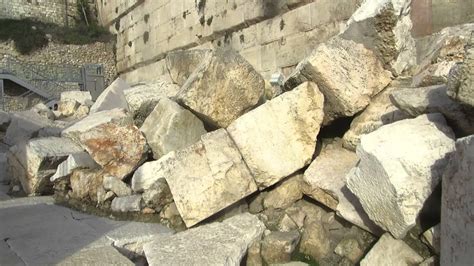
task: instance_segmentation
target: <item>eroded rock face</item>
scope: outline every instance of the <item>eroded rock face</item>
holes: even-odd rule
[[[153,158],[158,159],[169,152],[185,148],[198,141],[203,134],[207,133],[202,122],[194,115],[189,111],[183,108],[168,98],[162,98],[158,102],[153,110],[144,122],[140,130],[145,135],[148,144],[153,152]]]
[[[171,83],[159,80],[150,83],[142,84],[133,87],[124,91],[125,95],[127,101],[135,123],[140,128],[145,120],[153,110],[160,99],[164,97],[174,98],[178,92],[180,88],[176,85]]]
[[[391,73],[383,69],[383,65],[373,52],[367,49],[362,45],[350,40],[346,40],[340,37],[336,37],[325,43],[321,44],[313,51],[311,55],[300,62],[296,69],[286,81],[286,87],[291,88],[305,81],[312,81],[316,83],[325,97],[325,102],[324,111],[325,115],[324,124],[328,124],[337,118],[351,116],[364,109],[369,103],[371,98],[377,94],[389,84],[391,80]]]
[[[261,245],[261,252],[263,260],[268,264],[281,263],[290,262],[293,252],[295,251],[300,239],[300,235],[298,231],[284,232],[280,232],[276,231],[278,232],[273,232],[263,238]]]
[[[265,208],[285,209],[289,207],[295,202],[303,197],[302,186],[301,181],[302,183],[302,175],[294,175],[285,180],[280,184],[279,184],[264,197],[263,204]]]
[[[125,96],[124,91],[130,88],[126,82],[120,78],[118,78],[104,90],[96,100],[94,104],[91,106],[90,111],[91,114],[94,113],[107,110],[111,110],[116,108],[120,108],[129,111],[128,103]]]
[[[199,66],[195,70],[186,81],[182,87],[177,97],[178,101],[186,106],[205,122],[214,127],[226,127],[236,119],[255,106],[256,106],[264,92],[264,80],[253,68],[246,60],[237,53],[229,50],[218,50],[206,55]]]
[[[10,169],[13,178],[20,181],[23,189],[28,195],[46,193],[50,190],[52,185],[49,179],[56,171],[56,169],[60,163],[67,159],[70,154],[83,152],[82,148],[67,138],[50,137],[48,138],[34,139],[27,142],[18,144],[10,149],[8,155],[8,162]]]
[[[442,188],[441,231],[441,265],[467,265],[472,263],[472,251],[474,248],[474,233],[472,229],[474,225],[473,217],[474,215],[474,207],[473,203],[474,199],[474,135],[456,140],[456,150],[448,168],[443,178]]]
[[[102,166],[105,172],[120,179],[124,178],[130,174],[144,161],[147,149],[146,140],[136,126],[130,125],[121,126],[113,123],[109,123],[100,125],[85,132],[80,135],[79,140],[82,145],[97,163]]]
[[[58,165],[56,172],[50,179],[51,183],[58,179],[68,176],[76,169],[80,168],[95,169],[100,167],[97,164],[87,152],[81,152],[79,153],[75,153],[70,155],[65,161]]]
[[[370,133],[384,125],[389,124],[404,119],[409,118],[409,116],[398,109],[390,100],[391,93],[400,89],[396,87],[388,87],[373,98],[368,106],[358,115],[354,119],[351,123],[350,129],[343,135],[343,146],[348,149],[354,151],[360,142],[361,135]]]
[[[417,118],[399,121],[382,127],[372,133],[362,136],[360,144],[357,149],[357,154],[360,159],[359,164],[347,175],[347,186],[359,199],[364,209],[372,220],[377,224],[397,238],[403,238],[409,229],[415,225],[415,221],[425,201],[434,189],[438,185],[449,158],[454,149],[454,135],[451,129],[446,126],[446,122],[443,116],[439,114],[422,115]]]
[[[364,0],[348,21],[345,30],[341,35],[343,38],[360,43],[372,50],[383,63],[386,69],[391,70],[396,76],[402,73],[416,64],[416,51],[415,42],[411,35],[412,23],[410,16],[411,4],[411,0],[386,0],[378,1]]]
[[[39,115],[35,112],[30,110],[31,111],[26,111],[15,113],[11,115],[11,121],[9,125],[4,138],[4,142],[9,145],[12,146],[22,142],[28,141],[28,140],[37,136],[39,131],[44,128],[52,125],[51,121]]]
[[[196,69],[203,61],[206,57],[211,56],[211,50],[187,50],[183,51],[172,52],[168,53],[166,57],[166,65],[169,72],[170,77],[173,82],[179,86],[183,86],[187,80]]]
[[[70,180],[71,191],[70,195],[71,197],[82,201],[95,203],[99,202],[102,197],[101,195],[104,190],[102,186],[103,182],[103,174],[100,170],[78,169],[71,174]]]
[[[142,204],[142,200],[141,195],[133,195],[129,196],[117,197],[113,199],[111,207],[112,211],[119,212],[139,212],[141,209]]]
[[[471,108],[474,108],[474,35],[471,35],[468,43],[465,48],[465,57],[463,63],[458,65],[451,71],[450,76],[448,80],[448,95],[455,100],[462,104]]]
[[[249,247],[255,240],[260,238],[265,228],[264,224],[255,216],[248,214],[242,214],[228,219],[221,223],[215,223],[209,224],[185,231],[174,235],[162,237],[144,246],[144,251],[148,262],[151,266],[158,265],[240,265],[242,259],[245,255]]]
[[[88,91],[63,91],[65,92],[61,92],[60,98],[60,102],[67,101],[71,101],[73,100],[77,102],[81,105],[84,105],[89,106],[93,103],[91,93]]]
[[[291,91],[287,92],[242,116],[229,126],[227,130],[236,144],[260,188],[264,188],[274,184],[310,163],[313,154],[316,146],[316,140],[323,118],[324,97],[314,83],[308,82]]]
[[[255,183],[249,170],[245,164],[238,150],[232,140],[224,129],[220,129],[202,136],[200,141],[185,149],[169,153],[157,161],[149,162],[154,178],[166,178],[175,202],[181,216],[188,227],[192,226],[217,212],[249,195],[257,190]],[[132,181],[133,189],[137,189],[136,181]]]
[[[401,240],[394,239],[390,234],[386,233],[380,239],[359,264],[364,266],[379,265],[417,265],[423,261],[423,258],[405,243]]]
[[[448,97],[446,85],[437,85],[439,86],[434,86],[418,88],[410,88],[397,90],[391,94],[390,98],[394,105],[407,114],[413,117],[423,114],[430,113],[442,113],[458,135],[464,136],[474,134],[474,118],[465,112],[460,104]]]

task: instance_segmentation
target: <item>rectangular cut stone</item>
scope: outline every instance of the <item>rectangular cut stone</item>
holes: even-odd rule
[[[232,140],[224,129],[220,129],[202,136],[200,141],[185,149],[169,153],[156,162],[159,166],[154,168],[156,172],[156,176],[161,175],[166,178],[178,210],[186,225],[190,227],[256,191],[257,187],[254,180],[241,155]]]
[[[274,184],[310,163],[313,154],[316,146],[316,140],[323,118],[323,112],[324,98],[316,84],[309,82],[299,86],[292,91],[287,92],[242,116],[228,127],[228,131],[240,150],[244,159],[255,178],[259,187],[265,188]]]

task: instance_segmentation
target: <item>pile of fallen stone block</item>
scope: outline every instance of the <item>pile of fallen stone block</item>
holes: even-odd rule
[[[4,142],[11,146],[6,154],[11,186],[29,195],[56,194],[66,201],[75,200],[114,213],[130,213],[156,216],[163,223],[182,232],[151,241],[142,250],[150,265],[186,264],[269,265],[297,260],[330,265],[434,265],[441,260],[443,265],[464,265],[470,261],[470,251],[474,250],[473,218],[474,212],[474,33],[474,23],[446,29],[422,40],[411,38],[410,1],[364,1],[339,35],[320,45],[287,78],[282,90],[275,90],[237,53],[227,50],[195,50],[171,52],[166,58],[169,76],[131,87],[119,77],[93,103],[88,92],[69,92],[61,95],[58,112],[39,105],[29,111],[12,114],[0,113],[0,129],[6,132]],[[339,136],[333,129],[341,121],[351,121]]]

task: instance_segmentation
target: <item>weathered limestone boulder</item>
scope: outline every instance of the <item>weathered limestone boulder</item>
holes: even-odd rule
[[[423,257],[418,254],[409,246],[401,240],[394,239],[390,234],[386,233],[379,240],[375,245],[360,263],[361,266],[384,265],[417,265],[423,261]]]
[[[141,195],[130,195],[132,196],[117,197],[112,200],[112,203],[111,207],[112,211],[119,212],[139,212],[141,209],[142,204],[142,200]]]
[[[265,188],[274,184],[310,163],[313,154],[316,146],[316,140],[323,118],[324,97],[316,84],[309,82],[302,84],[293,90],[283,94],[242,116],[229,126],[227,130],[236,144],[260,188]]]
[[[313,51],[311,55],[300,62],[296,69],[286,81],[286,85],[287,89],[291,89],[295,86],[305,81],[312,81],[316,83],[325,97],[325,102],[324,111],[325,115],[324,124],[328,124],[339,117],[343,117],[352,116],[362,110],[370,103],[370,99],[387,86],[391,80],[391,73],[383,69],[383,66],[374,53],[366,48],[361,44],[349,40],[345,40],[339,37],[335,37],[326,43],[321,44]]]
[[[221,223],[212,223],[182,232],[174,235],[162,237],[144,246],[144,251],[148,262],[150,266],[159,265],[232,265],[239,266],[249,247],[255,240],[260,238],[265,228],[264,224],[255,216],[248,214],[242,214],[228,219]]]
[[[88,106],[92,105],[92,97],[90,92],[88,91],[65,91],[60,93],[60,102],[71,101],[73,100],[77,102],[81,105],[85,105]]]
[[[58,104],[58,110],[61,118],[64,117],[68,117],[73,116],[76,112],[80,105],[80,103],[73,99],[69,99],[69,100],[60,101]]]
[[[388,87],[372,99],[370,103],[364,111],[355,117],[351,123],[350,128],[343,136],[343,147],[354,151],[360,142],[361,135],[370,133],[384,125],[408,118],[410,117],[398,109],[390,100],[391,93],[398,90],[398,87]]]
[[[187,80],[191,75],[200,65],[207,57],[212,56],[212,50],[199,50],[195,49],[193,50],[188,50],[173,52],[168,53],[166,57],[166,64],[171,80],[180,87],[184,85]]]
[[[152,162],[147,162],[140,166],[134,173],[131,182],[131,187],[134,192],[140,193],[150,188],[157,182],[161,179],[164,178],[163,174],[158,174],[162,172],[162,164],[157,161],[150,161]]]
[[[246,265],[251,266],[256,266],[263,265],[263,263],[261,255],[261,243],[260,239],[258,239],[252,243],[248,249],[247,254],[247,256]]]
[[[96,169],[100,167],[97,164],[87,152],[78,152],[80,153],[75,153],[68,156],[68,157],[65,161],[58,165],[56,172],[52,177],[51,175],[50,181],[53,182],[59,179],[70,175],[75,170],[79,168]]]
[[[119,197],[123,197],[128,196],[132,194],[132,192],[131,188],[127,186],[127,184],[122,181],[114,176],[106,175],[103,179],[103,186],[105,190],[108,190],[114,192],[114,194],[118,196]]]
[[[171,83],[159,80],[157,80],[151,83],[141,84],[133,87],[124,91],[126,99],[129,105],[130,111],[136,124],[139,128],[145,120],[153,110],[160,99],[164,97],[173,98],[176,96],[180,88],[176,85]]]
[[[456,61],[441,61],[441,62],[433,64],[429,66],[421,72],[413,77],[413,81],[410,87],[425,87],[435,85],[445,84],[448,82],[448,78],[450,71],[456,63]]]
[[[392,124],[386,125],[371,133],[363,136],[357,150],[360,161],[357,167],[353,168],[347,177],[347,186],[359,199],[365,211],[374,222],[397,238],[403,238],[409,229],[415,225],[417,217],[425,201],[430,195],[434,188],[438,185],[449,158],[450,153],[454,151],[454,135],[441,114],[420,115],[418,118],[399,121]]]
[[[178,151],[169,153],[157,161],[148,163],[153,172],[152,179],[166,178],[177,207],[187,227],[191,227],[199,222],[249,195],[257,190],[254,180],[241,155],[230,137],[224,129],[220,129],[202,136],[200,141],[189,147]],[[132,185],[138,183],[132,179]],[[137,189],[136,184],[133,189]]]
[[[94,113],[107,110],[111,110],[116,108],[120,108],[129,111],[129,106],[127,101],[125,97],[124,90],[129,89],[129,85],[123,80],[120,78],[118,78],[103,91],[96,100],[94,104],[91,106],[90,111],[91,114]]]
[[[299,200],[303,197],[302,186],[301,181],[302,183],[302,175],[294,175],[285,180],[281,184],[277,184],[275,188],[268,193],[265,197],[263,201],[264,208],[269,209],[267,208],[284,209],[290,207],[293,203]]]
[[[268,235],[264,236],[261,245],[261,254],[262,258],[268,265],[278,263],[285,263],[291,261],[291,257],[294,251],[295,251],[300,239],[300,235],[298,231],[286,232],[277,232],[272,232]]]
[[[416,50],[415,41],[411,35],[412,23],[410,15],[411,5],[411,0],[384,0],[380,1],[364,0],[348,21],[345,30],[341,35],[342,38],[354,41],[363,45],[374,52],[383,63],[386,69],[391,70],[395,75],[399,75],[416,64]]]
[[[99,202],[102,197],[102,191],[104,190],[102,186],[103,182],[103,175],[100,170],[80,169],[76,169],[70,177],[70,182],[71,190],[70,196],[75,199],[83,201],[90,201],[94,203]]]
[[[52,184],[49,179],[56,171],[57,166],[62,162],[67,159],[70,154],[79,153],[83,151],[83,149],[70,140],[66,138],[49,137],[49,138],[36,139],[23,143],[18,144],[10,148],[8,155],[8,162],[10,169],[13,178],[20,181],[24,191],[28,194],[39,194],[48,192]]]
[[[78,143],[81,135],[99,126],[104,125],[110,123],[116,124],[122,126],[133,125],[133,121],[131,117],[122,109],[112,109],[91,114],[78,122],[64,129],[61,135],[68,138],[72,139]]]
[[[162,98],[158,102],[153,110],[144,122],[140,130],[144,134],[148,144],[152,150],[154,159],[158,159],[169,152],[185,148],[198,141],[203,134],[207,133],[202,122],[193,114],[168,98]]]
[[[106,173],[120,179],[123,179],[130,174],[145,160],[147,148],[145,139],[137,127],[132,125],[121,126],[113,123],[107,123],[96,127],[80,135],[79,140],[81,144],[98,164],[101,165]]]
[[[346,187],[346,176],[352,168],[356,165],[359,160],[356,154],[341,147],[341,141],[336,141],[328,144],[323,147],[320,153],[304,173],[303,179],[307,186],[304,186],[304,193],[314,199],[337,212],[337,214],[346,220],[376,235],[381,234],[381,229],[369,219],[359,201]]]
[[[463,63],[456,66],[452,70],[448,79],[448,94],[451,98],[468,107],[473,108],[474,106],[474,35],[471,35],[467,45],[465,49],[465,57]]]
[[[424,232],[421,237],[421,240],[433,250],[436,254],[440,254],[440,245],[441,241],[440,237],[441,233],[441,225],[439,224],[433,227],[432,227]]]
[[[441,233],[441,265],[467,265],[472,264],[472,252],[474,249],[474,233],[472,229],[474,225],[473,217],[474,215],[474,148],[474,135],[456,140],[456,150],[448,168],[443,177],[442,186]]]
[[[186,106],[205,122],[214,127],[226,127],[236,119],[258,104],[260,98],[264,92],[264,80],[242,56],[235,52],[230,50],[216,50],[206,55],[203,59],[201,63],[185,82],[180,91],[177,97],[179,102]]]
[[[407,114],[413,117],[423,114],[430,113],[442,113],[454,131],[463,136],[474,134],[474,117],[464,112],[462,106],[457,102],[448,97],[447,93],[447,89],[445,85],[440,85],[436,86],[433,86],[421,88],[413,88],[401,89],[392,93],[390,98],[394,105]]]
[[[51,109],[48,107],[43,103],[39,103],[37,104],[31,108],[32,111],[36,113],[42,117],[47,119],[50,120],[54,120],[55,118],[55,116]]]
[[[156,180],[146,191],[144,191],[142,195],[143,201],[146,207],[151,208],[157,211],[159,211],[165,206],[173,202],[173,197],[171,193],[170,189],[164,178]]]
[[[51,121],[39,115],[35,112],[30,110],[11,114],[11,121],[6,132],[4,139],[5,143],[11,146],[15,145],[18,143],[27,141],[32,138],[36,136],[41,129],[47,127],[51,125]]]

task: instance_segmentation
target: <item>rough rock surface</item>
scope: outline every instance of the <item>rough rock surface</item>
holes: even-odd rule
[[[70,140],[66,138],[48,137],[50,138],[35,139],[13,146],[8,154],[8,162],[10,169],[13,178],[20,181],[24,191],[28,194],[37,194],[45,192],[52,186],[49,179],[56,171],[57,166],[66,159],[71,154],[82,152],[83,149]]]
[[[11,121],[9,125],[4,138],[4,142],[9,145],[12,146],[18,143],[26,141],[32,138],[37,136],[38,132],[42,129],[51,125],[51,121],[45,118],[30,110],[11,114]]]
[[[77,102],[81,105],[85,105],[89,106],[93,103],[91,93],[88,91],[65,91],[60,93],[60,102],[67,101],[71,101],[73,100]]]
[[[166,64],[170,77],[173,82],[179,86],[183,86],[187,80],[196,69],[203,61],[206,57],[211,56],[211,50],[187,50],[183,51],[172,52],[168,53],[166,57]]]
[[[474,134],[474,117],[464,112],[462,106],[457,102],[448,97],[445,85],[438,85],[429,87],[401,89],[396,91],[391,94],[390,98],[394,105],[409,115],[415,117],[422,114],[431,113],[442,113],[454,131],[463,136]]]
[[[96,163],[87,152],[82,152],[76,153],[70,155],[65,161],[58,165],[56,172],[50,179],[51,183],[58,179],[65,177],[71,174],[75,169],[82,168],[94,169],[100,167]]]
[[[472,229],[474,225],[473,219],[474,215],[474,136],[471,136],[456,140],[456,151],[446,172],[443,178],[442,189],[441,232],[441,265],[467,265],[472,263],[472,252],[474,249],[474,232]]]
[[[360,263],[361,266],[384,265],[417,265],[423,261],[423,258],[405,243],[401,240],[394,239],[390,234],[386,233],[379,240],[375,245]]]
[[[451,71],[450,76],[448,80],[448,93],[450,97],[464,105],[468,106],[472,108],[474,107],[474,34],[471,34],[470,39],[465,49],[465,57],[463,63],[457,66]]]
[[[300,62],[296,69],[286,81],[286,87],[291,88],[305,81],[312,81],[316,83],[325,97],[324,114],[325,112],[324,124],[328,124],[337,118],[351,116],[362,110],[370,103],[370,99],[387,86],[391,80],[391,75],[389,71],[384,70],[382,65],[373,52],[367,49],[362,45],[349,40],[345,40],[339,37],[335,37],[328,42],[321,44],[313,51],[311,55]]]
[[[31,111],[33,111],[42,117],[49,120],[54,120],[55,116],[51,109],[48,107],[43,103],[39,103],[37,104],[31,108]]]
[[[268,193],[265,197],[263,201],[264,208],[284,209],[289,207],[295,202],[303,197],[302,186],[301,181],[302,183],[302,175],[294,175],[285,180],[281,184],[277,184],[275,188]]]
[[[323,112],[324,98],[316,84],[310,82],[302,84],[293,90],[279,96],[241,117],[229,126],[227,130],[235,142],[251,172],[252,172],[259,187],[264,188],[274,184],[310,163],[313,154],[316,146],[316,140],[323,118]]]
[[[242,214],[228,219],[221,223],[214,223],[202,226],[179,233],[171,236],[161,237],[153,242],[145,245],[144,250],[148,262],[150,266],[159,265],[240,265],[242,259],[245,255],[249,247],[255,240],[260,238],[265,228],[264,224],[255,216],[248,214]]]
[[[107,123],[96,127],[80,135],[79,140],[81,144],[98,164],[102,166],[105,172],[120,179],[123,179],[134,171],[145,159],[147,148],[145,139],[137,127],[132,125],[122,126],[112,123]]]
[[[140,127],[148,116],[153,110],[160,99],[164,97],[173,98],[175,97],[179,90],[179,86],[174,84],[159,80],[157,80],[151,83],[140,84],[124,91],[126,99],[128,103],[131,112],[136,125]]]
[[[304,191],[305,194],[337,212],[337,214],[346,220],[376,235],[381,234],[382,230],[375,224],[368,217],[357,198],[346,188],[346,176],[352,168],[356,165],[359,160],[356,154],[341,147],[341,141],[335,141],[335,142],[327,144],[322,148],[321,152],[311,164],[305,172],[303,179],[306,184]]]
[[[113,199],[111,207],[112,211],[119,212],[139,212],[141,209],[142,204],[142,200],[141,195],[130,195],[132,196],[117,197]]]
[[[249,195],[257,190],[254,180],[232,140],[224,129],[220,129],[202,136],[200,141],[188,148],[167,154],[157,161],[148,164],[154,164],[154,172],[155,178],[165,177],[169,186],[175,202],[181,216],[188,227],[192,226],[217,212]]]
[[[273,232],[268,235],[264,236],[261,245],[261,252],[262,258],[266,263],[270,265],[276,263],[283,263],[291,261],[291,257],[294,251],[295,251],[300,239],[300,235],[298,231],[286,232],[280,232],[276,231],[278,232]]]
[[[128,196],[132,194],[132,192],[131,188],[127,186],[127,184],[122,181],[114,176],[106,175],[103,180],[103,185],[104,189],[114,192],[114,194],[120,197]]]
[[[351,123],[350,128],[344,135],[343,140],[343,146],[348,149],[355,151],[356,147],[360,142],[361,135],[370,133],[384,125],[385,125],[410,117],[394,106],[389,97],[391,93],[400,89],[396,87],[388,87],[372,99],[370,103],[364,111],[355,117]]]
[[[91,114],[80,121],[63,130],[64,131],[60,134],[64,137],[70,138],[77,142],[79,141],[79,137],[83,134],[101,125],[112,123],[125,126],[126,125],[132,125],[133,122],[130,116],[122,109],[114,109]]]
[[[411,0],[386,0],[378,1],[364,0],[348,21],[345,30],[342,34],[342,37],[362,44],[372,50],[383,63],[387,69],[391,70],[396,76],[402,73],[416,64],[416,52],[415,41],[411,35],[412,23],[410,15],[411,7]]]
[[[144,134],[148,144],[152,150],[154,159],[158,159],[169,152],[185,148],[198,141],[203,134],[207,133],[202,122],[193,114],[168,98],[162,98],[158,102],[153,110],[144,122],[140,130]]]
[[[245,59],[235,52],[230,50],[219,50],[211,52],[204,58],[202,62],[186,81],[177,97],[179,102],[185,105],[201,118],[204,122],[209,124],[214,127],[226,127],[236,119],[255,106],[256,106],[264,92],[264,80]]]
[[[85,201],[86,202],[91,201],[95,203],[100,201],[101,197],[101,192],[104,190],[102,186],[103,182],[103,176],[101,172],[97,170],[81,169],[76,169],[72,174],[70,178],[70,185],[72,190],[71,197],[76,199]]]
[[[11,114],[0,110],[0,131],[6,131],[11,121]]]
[[[90,111],[91,114],[102,111],[115,109],[116,108],[120,108],[129,111],[129,106],[127,101],[125,97],[124,90],[129,89],[129,85],[123,80],[120,78],[118,78],[104,90],[96,100],[94,104],[91,106]]]
[[[361,162],[347,175],[347,186],[360,200],[363,207],[371,219],[377,224],[397,238],[403,238],[409,229],[415,225],[415,221],[425,201],[430,195],[434,188],[438,185],[449,158],[450,153],[454,151],[454,135],[441,114],[429,114],[413,119],[403,120],[384,126],[369,134],[362,136],[361,143],[356,150]]]
[[[161,178],[155,182],[142,194],[143,201],[146,206],[155,210],[159,211],[165,206],[173,202],[173,197],[171,193],[170,189],[165,179]]]

